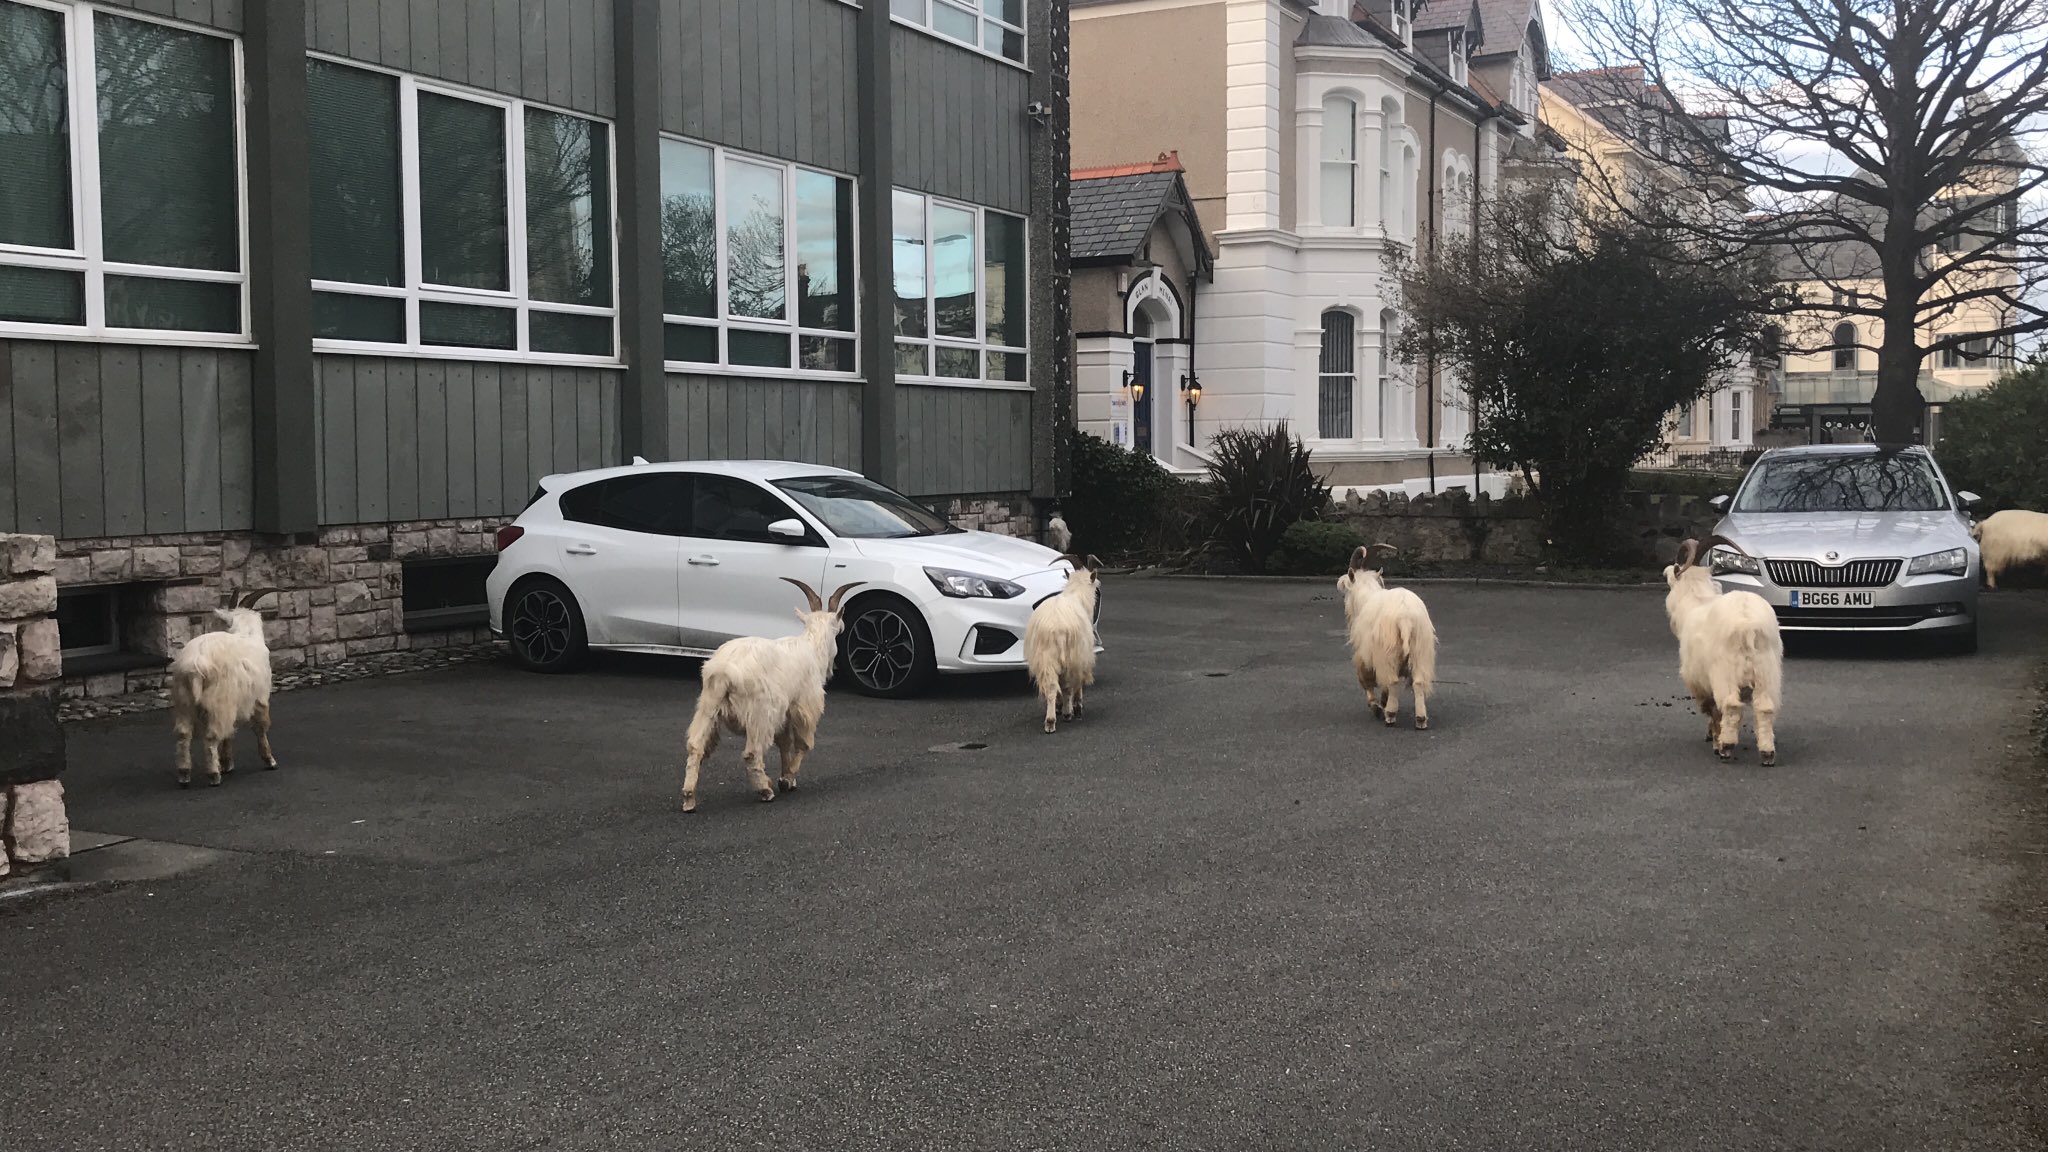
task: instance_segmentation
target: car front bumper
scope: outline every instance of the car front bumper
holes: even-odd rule
[[[1016,581],[1026,589],[1022,595],[1008,599],[934,597],[922,605],[932,637],[936,666],[941,673],[951,674],[1016,670],[1024,668],[1023,636],[1030,617],[1037,604],[1065,588],[1066,570],[1058,569],[1034,574]],[[1102,611],[1098,588],[1097,621]],[[1097,652],[1103,650],[1098,637]]]
[[[1840,632],[1882,631],[1893,632],[1942,632],[1968,629],[1976,623],[1979,580],[1974,565],[1962,576],[1936,574],[1898,577],[1892,584],[1876,588],[1824,589],[1828,591],[1872,593],[1872,604],[1867,607],[1795,607],[1791,601],[1794,589],[1778,586],[1766,578],[1742,574],[1717,574],[1716,581],[1724,591],[1747,591],[1762,596],[1773,608],[1783,631]]]

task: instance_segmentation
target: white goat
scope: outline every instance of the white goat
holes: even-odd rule
[[[1048,521],[1045,532],[1045,541],[1046,545],[1064,554],[1070,550],[1072,543],[1072,532],[1061,514],[1055,510]]]
[[[1741,548],[1719,536],[1712,536],[1703,550],[1699,540],[1685,540],[1675,563],[1664,571],[1669,589],[1665,603],[1670,626],[1679,643],[1682,680],[1709,722],[1709,738],[1719,759],[1730,760],[1740,735],[1743,700],[1751,705],[1761,765],[1772,766],[1776,760],[1775,721],[1781,698],[1783,645],[1775,612],[1761,596],[1745,591],[1722,592],[1704,561],[1715,544],[1741,553]]]
[[[751,783],[762,803],[775,800],[778,791],[797,791],[797,775],[805,754],[812,748],[825,704],[824,687],[833,669],[837,638],[843,629],[842,599],[858,582],[842,585],[825,604],[817,592],[803,582],[783,577],[804,592],[809,608],[795,612],[804,629],[796,635],[779,638],[741,637],[722,644],[702,667],[702,687],[688,731],[682,811],[695,812],[700,766],[719,744],[721,724],[745,740],[743,760]],[[772,787],[765,770],[765,755],[771,743],[780,751],[780,780]]]
[[[230,626],[226,632],[205,633],[191,638],[177,652],[170,664],[170,690],[176,739],[176,779],[181,788],[189,785],[192,772],[191,745],[195,730],[203,739],[203,761],[209,785],[220,786],[223,774],[234,771],[234,735],[238,724],[251,722],[267,770],[279,767],[268,740],[272,670],[260,614],[252,606],[270,590],[247,593],[239,605],[215,611]]]
[[[1342,591],[1355,672],[1373,710],[1390,727],[1399,722],[1398,684],[1408,679],[1414,693],[1416,729],[1428,729],[1427,694],[1433,689],[1437,636],[1427,609],[1420,597],[1408,589],[1387,587],[1379,570],[1385,554],[1398,550],[1387,544],[1357,548],[1347,571],[1336,583]]]
[[[2010,570],[2032,564],[2048,564],[2048,514],[2016,509],[1999,511],[1970,527],[1971,534],[1981,544],[1981,557],[1987,586],[1995,590],[1999,578]]]
[[[1096,638],[1094,620],[1098,596],[1099,560],[1092,555],[1083,558],[1067,557],[1073,569],[1063,590],[1036,606],[1027,623],[1023,644],[1027,668],[1045,705],[1044,732],[1055,733],[1058,718],[1074,719],[1083,711],[1084,691],[1094,680]]]

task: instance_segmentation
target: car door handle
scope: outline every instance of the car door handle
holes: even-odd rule
[[[710,556],[696,556],[688,559],[687,563],[694,566],[717,566],[721,563],[717,558]]]
[[[593,545],[579,543],[565,546],[564,551],[572,555],[595,555],[597,550]]]

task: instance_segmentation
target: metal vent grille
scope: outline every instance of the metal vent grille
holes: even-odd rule
[[[1782,587],[1815,588],[1872,588],[1890,585],[1898,576],[1903,561],[1895,559],[1853,561],[1839,566],[1825,566],[1813,561],[1769,559],[1764,562],[1773,583]]]

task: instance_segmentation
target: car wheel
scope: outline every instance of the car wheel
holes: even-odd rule
[[[514,661],[527,670],[546,673],[567,672],[581,664],[588,652],[585,624],[573,594],[562,583],[546,577],[534,577],[516,584],[508,594],[504,614],[505,632]]]
[[[935,658],[929,630],[920,613],[908,602],[893,595],[872,595],[858,599],[846,609],[845,628],[839,640],[839,668],[862,694],[886,698],[905,698],[923,691],[935,673]]]

